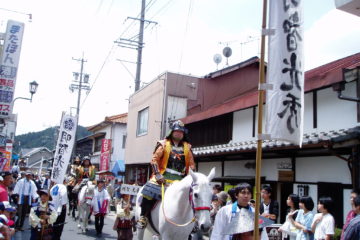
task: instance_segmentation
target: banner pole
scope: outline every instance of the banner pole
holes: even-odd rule
[[[263,107],[263,103],[265,90],[260,90],[259,88],[258,97],[258,135],[257,144],[256,163],[256,167],[255,190],[255,206],[254,229],[254,240],[260,240],[259,233],[259,214],[261,190],[260,188],[261,184],[261,173],[262,151],[262,140],[260,136],[262,135],[262,129]],[[262,25],[261,48],[260,58],[259,75],[259,86],[265,82],[265,60],[264,62],[265,54],[265,37],[264,30],[266,29],[267,13],[267,0],[263,0],[263,8]]]

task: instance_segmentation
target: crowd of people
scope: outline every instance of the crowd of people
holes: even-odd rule
[[[102,236],[105,215],[109,212],[111,203],[115,207],[116,215],[113,228],[117,233],[119,240],[132,239],[134,232],[147,226],[150,213],[155,203],[161,199],[161,184],[170,184],[183,179],[191,169],[195,169],[191,146],[187,141],[187,131],[181,121],[176,121],[165,139],[157,143],[151,160],[152,176],[144,186],[142,192],[141,210],[139,220],[135,222],[135,196],[120,193],[121,182],[116,180],[113,184],[109,181],[100,177],[95,180],[95,168],[88,157],[74,159],[69,172],[63,183],[56,183],[51,181],[49,172],[41,176],[28,171],[21,173],[18,166],[14,166],[11,172],[0,172],[0,239],[11,239],[17,231],[24,231],[24,224],[28,213],[28,219],[31,230],[31,239],[60,239],[65,223],[66,213],[75,218],[78,205],[77,198],[79,191],[90,182],[96,186],[91,201],[92,213],[95,217],[95,227],[97,236]],[[317,214],[313,214],[315,203],[310,196],[299,196],[295,194],[290,194],[286,201],[288,208],[286,218],[279,229],[282,234],[282,238],[286,240],[329,240],[333,238],[335,233],[335,220],[333,216],[334,202],[329,196],[320,197],[317,206]],[[210,213],[210,218],[213,225],[208,234],[211,240],[247,240],[253,239],[253,230],[231,233],[227,232],[230,225],[234,224],[235,217],[241,225],[247,225],[253,223],[251,219],[245,217],[255,213],[255,201],[252,197],[253,193],[253,187],[247,183],[241,183],[226,192],[218,185],[214,185]],[[360,190],[353,190],[351,194],[351,203],[352,209],[348,214],[342,230],[341,240],[360,240]],[[273,191],[269,185],[263,185],[261,191],[261,200],[259,212],[262,218],[270,220],[275,223],[279,223],[279,202],[273,199]],[[203,239],[202,233],[195,227],[188,239]],[[261,239],[267,239],[266,228],[261,228]]]
[[[286,201],[288,208],[285,223],[284,221],[279,229],[282,234],[282,238],[288,240],[329,240],[333,239],[335,232],[335,220],[333,215],[334,203],[331,197],[324,196],[319,198],[317,205],[317,213],[313,215],[313,210],[315,206],[313,199],[309,196],[300,197],[296,194],[290,194]],[[227,225],[232,223],[233,206],[237,205],[236,211],[238,212],[243,208],[253,212],[255,207],[254,205],[255,201],[251,199],[252,193],[252,187],[246,183],[242,183],[227,192],[221,191],[221,187],[218,185],[213,186],[213,198],[211,214],[214,224],[210,239],[215,240],[229,239],[230,238],[223,232]],[[341,240],[360,240],[360,190],[355,189],[351,191],[350,201],[352,208],[347,215],[345,224],[343,226],[341,236]],[[271,220],[278,224],[279,210],[279,205],[277,201],[271,199],[272,190],[270,186],[264,185],[261,191],[262,202],[260,204],[260,215]],[[252,231],[234,235],[233,234],[232,239],[252,239]],[[261,239],[267,239],[266,237]]]

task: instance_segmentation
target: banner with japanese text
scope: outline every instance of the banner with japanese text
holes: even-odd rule
[[[304,39],[303,34],[303,25],[302,0],[286,0],[282,1],[274,0],[270,0],[269,30],[275,29],[274,34],[270,34],[269,39],[269,43],[267,73],[267,83],[273,86],[272,90],[267,90],[266,97],[266,133],[271,135],[271,139],[283,140],[297,144],[301,147],[302,143],[303,131],[304,99],[304,67],[303,44]]]
[[[2,53],[0,61],[0,117],[8,117],[12,112],[13,103],[13,99],[19,62],[22,41],[24,29],[24,23],[11,20],[7,21],[7,27],[5,35],[4,44],[2,49]]]
[[[76,132],[77,124],[77,117],[72,116],[63,114],[62,119],[60,125],[58,138],[56,146],[56,150],[54,155],[54,159],[51,177],[51,180],[57,183],[62,183],[65,177],[65,173],[69,164],[74,144]]]
[[[11,157],[11,153],[6,150],[7,149],[0,148],[0,171],[10,171],[10,165]]]
[[[100,158],[100,171],[109,171],[109,167],[111,155],[111,139],[102,139],[102,144]]]

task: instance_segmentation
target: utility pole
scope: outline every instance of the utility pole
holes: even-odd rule
[[[84,62],[88,62],[82,58],[81,59],[77,59],[73,58],[73,60],[81,62],[80,73],[78,72],[73,72],[74,79],[72,84],[69,87],[72,92],[77,89],[78,90],[77,109],[76,113],[79,119],[80,105],[81,95],[81,91],[84,90],[88,91],[90,90],[89,81],[89,74],[83,73]]]
[[[151,23],[157,24],[157,22],[146,20],[145,19],[145,10],[146,0],[142,0],[142,4],[141,8],[140,19],[138,18],[128,17],[127,19],[137,20],[140,21],[140,24],[138,41],[135,41],[130,39],[120,38],[119,41],[114,41],[121,47],[123,47],[137,50],[137,62],[135,81],[135,92],[139,90],[141,81],[140,78],[141,74],[142,54],[142,50],[144,46],[143,38],[144,32],[144,28],[145,22],[150,24]]]
[[[141,16],[140,20],[139,39],[137,57],[137,66],[136,70],[135,87],[135,93],[138,89],[139,91],[140,83],[141,67],[142,61],[142,57],[143,39],[144,24],[145,16],[145,0],[142,0]]]
[[[75,136],[74,146],[73,151],[73,155],[76,154],[76,143],[79,121],[80,105],[81,95],[81,91],[83,90],[90,91],[89,80],[89,74],[83,73],[84,63],[84,62],[88,62],[82,57],[81,59],[76,59],[74,58],[72,59],[81,63],[80,72],[73,72],[74,79],[72,83],[69,87],[69,89],[73,92],[75,91],[73,90],[78,90],[77,106],[76,110],[77,120],[77,124]]]

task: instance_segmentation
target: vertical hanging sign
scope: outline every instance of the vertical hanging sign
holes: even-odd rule
[[[15,21],[9,20],[7,24],[7,29],[5,35],[4,43],[2,51],[0,62],[0,117],[8,117],[12,112],[13,103],[12,105],[14,93],[16,80],[21,48],[22,40],[24,29],[24,23],[19,22]]]
[[[297,144],[301,147],[303,134],[304,96],[304,70],[303,43],[304,39],[303,34],[303,27],[302,0],[270,0],[270,7],[269,28],[275,30],[275,34],[269,35],[269,49],[267,77],[267,83],[272,85],[274,89],[266,91],[266,132],[271,135],[272,139],[288,141]]]
[[[68,115],[63,115],[60,126],[58,140],[57,139],[56,150],[54,156],[53,168],[52,169],[51,180],[57,183],[62,184],[65,177],[65,173],[67,169],[71,156],[74,144],[76,132],[77,124],[77,117],[72,116]]]
[[[111,144],[111,139],[102,139],[102,143],[100,159],[100,171],[108,171],[109,169],[110,158]]]

